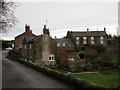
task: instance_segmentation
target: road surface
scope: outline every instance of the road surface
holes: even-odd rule
[[[16,62],[9,60],[6,58],[7,54],[7,53],[5,50],[2,54],[3,58],[2,56],[2,88],[68,88],[70,87],[65,84],[65,83],[58,81],[57,80],[47,76],[42,73],[38,72],[35,70],[23,65],[18,62]]]

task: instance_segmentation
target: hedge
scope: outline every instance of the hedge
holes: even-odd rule
[[[76,78],[67,74],[64,74],[60,72],[52,70],[52,69],[45,67],[36,65],[26,61],[19,59],[14,59],[15,60],[13,61],[17,61],[21,63],[34,69],[40,72],[42,72],[50,76],[52,76],[52,77],[65,82],[66,83],[70,85],[74,88],[102,88],[100,89],[106,88],[101,86],[100,86],[93,83],[90,83],[86,81],[82,80],[78,78]],[[14,60],[12,58],[9,59],[11,59]]]

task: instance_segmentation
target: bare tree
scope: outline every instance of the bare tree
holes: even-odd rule
[[[0,0],[0,32],[7,32],[8,30],[9,29],[15,26],[15,25],[17,21],[17,20],[14,15],[14,11],[16,6],[18,5],[14,3],[16,2],[11,2],[4,0]]]

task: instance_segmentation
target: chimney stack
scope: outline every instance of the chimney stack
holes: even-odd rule
[[[43,32],[43,34],[47,34],[50,35],[49,29],[46,28],[46,25],[44,25]]]
[[[104,26],[104,31],[106,31],[106,28]]]
[[[89,32],[89,28],[87,28],[87,34]]]
[[[25,27],[25,32],[29,32],[30,30],[30,26],[26,24]]]

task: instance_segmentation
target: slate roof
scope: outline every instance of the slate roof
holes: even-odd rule
[[[72,40],[68,38],[61,38],[59,39],[53,39],[57,42],[65,42],[72,43]]]
[[[72,34],[72,36],[106,36],[106,32],[104,31],[90,31],[86,32],[88,31],[83,32],[79,32],[71,31],[72,32],[68,32]]]
[[[26,43],[27,42],[28,42],[35,38],[35,36],[31,36],[33,35],[29,36],[25,36]]]
[[[114,38],[111,38],[107,39],[107,41],[111,41],[116,39]]]

